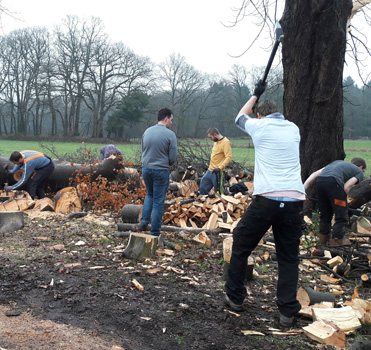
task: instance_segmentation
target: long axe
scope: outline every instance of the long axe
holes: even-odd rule
[[[267,78],[273,61],[279,45],[283,40],[284,36],[282,28],[279,22],[278,20],[275,25],[275,42],[265,70],[264,75],[261,81],[263,85],[265,83]],[[251,113],[253,113],[255,109],[255,107],[259,99],[255,102],[255,103],[252,109]]]

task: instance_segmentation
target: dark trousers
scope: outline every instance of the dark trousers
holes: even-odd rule
[[[48,164],[48,165],[40,169],[36,169],[35,173],[31,177],[28,181],[27,184],[27,191],[30,195],[33,200],[36,195],[39,199],[41,199],[45,197],[45,195],[44,188],[47,181],[49,177],[50,177],[54,170],[54,165],[52,161]]]
[[[233,243],[232,252],[228,274],[228,279],[225,285],[226,292],[231,300],[238,304],[242,304],[247,294],[244,284],[244,278],[246,271],[248,258],[268,229],[272,225],[275,242],[278,264],[277,305],[281,314],[288,317],[294,316],[301,308],[300,304],[296,298],[298,278],[298,269],[299,261],[298,256],[300,239],[302,231],[303,213],[303,201],[289,202],[284,202],[268,199],[261,196],[257,196],[250,205],[242,218],[233,232]]]
[[[348,217],[347,196],[343,187],[338,184],[334,178],[327,178],[324,180],[317,178],[316,187],[318,199],[318,207],[320,214],[320,223],[319,234],[329,235],[331,231],[331,223],[334,213],[335,215],[335,223],[333,227],[333,231],[332,238],[343,238],[346,231],[346,226],[349,220]]]

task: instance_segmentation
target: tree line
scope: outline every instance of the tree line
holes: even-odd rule
[[[35,27],[16,30],[0,38],[0,133],[8,135],[45,135],[70,137],[83,136],[98,138],[105,137],[121,140],[140,138],[145,128],[156,123],[157,110],[165,106],[173,110],[177,137],[205,137],[206,130],[211,126],[217,126],[222,133],[232,138],[245,135],[234,127],[234,118],[251,93],[255,82],[261,77],[264,67],[246,67],[234,64],[225,77],[202,73],[186,62],[185,57],[174,53],[160,64],[156,64],[147,57],[139,56],[121,42],[111,42],[99,18],[84,19],[74,16],[68,16],[50,32],[44,28]],[[344,138],[371,137],[371,128],[366,118],[371,101],[369,88],[360,89],[349,76],[344,82]],[[276,68],[269,75],[269,88],[264,97],[278,101],[281,111],[283,98],[282,71]]]

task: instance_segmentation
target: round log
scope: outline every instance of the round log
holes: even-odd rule
[[[362,205],[371,201],[371,178],[366,179],[360,183],[352,187],[348,195],[348,204],[349,208],[360,208]]]
[[[297,293],[297,298],[301,305],[303,306],[307,306],[323,302],[330,302],[334,303],[335,301],[335,295],[332,293],[321,292],[315,291],[312,288],[308,287],[300,287]]]
[[[7,233],[16,231],[24,227],[24,213],[21,211],[10,211],[8,212],[0,212],[0,232],[3,233]]]
[[[123,223],[139,223],[141,218],[143,209],[143,205],[127,204],[122,208],[121,212],[121,216]]]

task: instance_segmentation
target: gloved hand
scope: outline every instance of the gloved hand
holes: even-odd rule
[[[262,82],[262,80],[258,80],[260,81],[255,85],[255,88],[253,94],[255,96],[259,99],[261,95],[265,92],[266,86],[268,84]]]
[[[4,189],[4,191],[10,191],[11,189],[11,187],[9,186],[5,186]]]
[[[220,168],[216,168],[214,169],[213,169],[212,173],[218,175],[220,174],[221,170]]]

